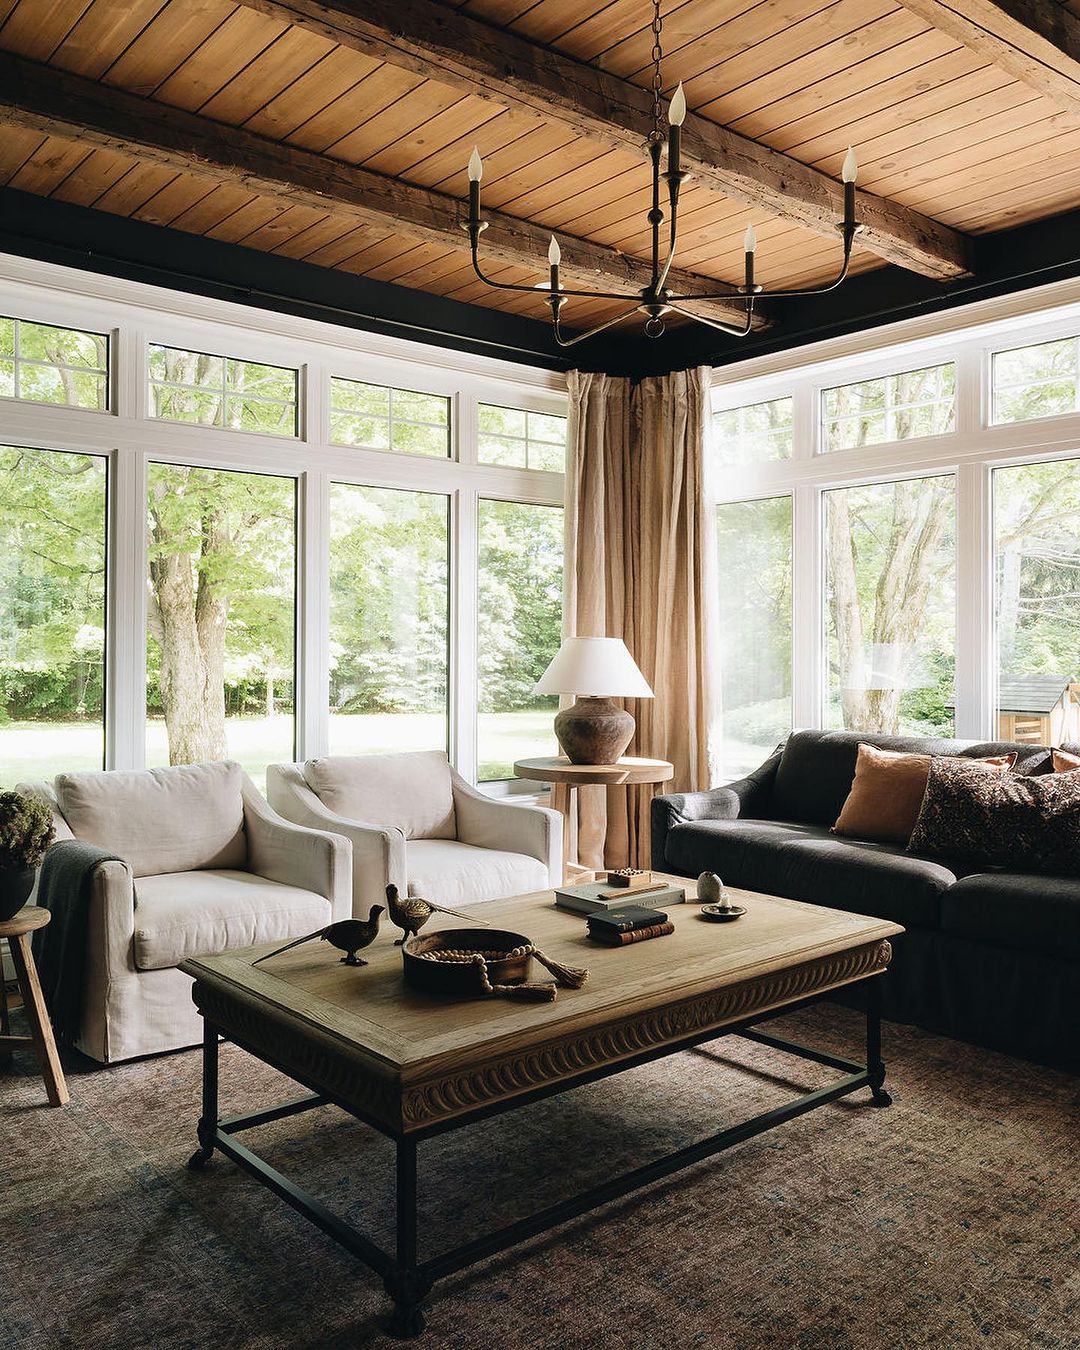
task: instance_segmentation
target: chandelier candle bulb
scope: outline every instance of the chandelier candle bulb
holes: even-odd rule
[[[754,259],[756,247],[756,233],[752,224],[749,224],[744,235],[744,269],[745,275],[744,286],[747,291],[751,291],[754,285]]]
[[[853,148],[849,146],[843,163],[841,176],[844,184],[844,219],[845,227],[849,228],[854,225],[855,215],[855,185],[857,177],[858,167],[857,159]]]
[[[669,127],[668,144],[668,164],[669,184],[672,195],[677,193],[679,183],[681,144],[681,129],[686,113],[686,100],[681,81],[670,102],[668,114]]]
[[[474,228],[479,224],[480,212],[480,185],[483,169],[482,160],[477,147],[474,146],[472,153],[468,162],[470,226]]]
[[[555,236],[552,234],[549,246],[548,255],[550,274],[550,289],[553,297],[559,288],[559,268],[561,261],[561,249]]]

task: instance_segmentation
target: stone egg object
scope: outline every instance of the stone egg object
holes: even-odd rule
[[[700,874],[697,880],[697,897],[700,902],[708,904],[720,904],[723,892],[723,884],[720,878],[714,873],[706,871]]]

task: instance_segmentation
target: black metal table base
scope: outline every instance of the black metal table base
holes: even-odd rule
[[[642,1188],[859,1089],[870,1087],[872,1106],[887,1107],[892,1101],[884,1088],[885,1066],[881,1056],[880,975],[867,980],[866,1064],[861,1064],[760,1031],[759,1023],[794,1010],[790,1006],[748,1023],[726,1028],[584,1075],[553,1089],[521,1098],[416,1136],[396,1138],[396,1248],[392,1256],[235,1139],[236,1133],[327,1104],[333,1099],[317,1092],[250,1114],[224,1119],[218,1118],[218,1029],[204,1023],[202,1111],[197,1130],[199,1147],[187,1165],[200,1171],[219,1150],[381,1276],[394,1307],[387,1330],[399,1340],[418,1336],[424,1329],[423,1303],[436,1281]],[[523,1219],[425,1261],[419,1259],[417,1221],[417,1140],[525,1103],[730,1034],[842,1071],[837,1081],[543,1209]],[[344,1101],[334,1102],[356,1117]]]

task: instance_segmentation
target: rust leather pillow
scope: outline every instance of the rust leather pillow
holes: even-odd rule
[[[1052,753],[1053,769],[1054,773],[1065,773],[1080,768],[1080,756],[1066,751],[1053,748]]]
[[[942,856],[973,866],[1071,876],[1080,875],[1080,770],[1033,776],[1000,774],[979,763],[952,758],[938,758],[930,766],[926,792],[908,848],[910,852]]]
[[[859,743],[855,775],[850,792],[832,829],[834,833],[874,841],[907,845],[915,825],[927,786],[932,755],[882,750],[866,743]],[[959,762],[983,764],[999,772],[1007,771],[1017,760],[1013,753],[977,760],[964,758]]]

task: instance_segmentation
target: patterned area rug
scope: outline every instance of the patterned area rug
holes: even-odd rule
[[[904,1027],[888,1026],[884,1043],[894,1108],[874,1111],[860,1092],[436,1286],[420,1350],[536,1350],[588,1346],[592,1350],[778,1350],[964,1350],[1074,1350],[1080,1343],[1080,1081]],[[0,1345],[36,1350],[75,1346],[82,1350],[391,1346],[381,1327],[386,1304],[379,1280],[220,1156],[202,1175],[186,1171],[197,1110],[200,1056],[186,1052],[107,1069],[70,1057],[71,1106],[48,1110],[31,1061],[20,1055],[0,1082]],[[422,1223],[431,1253],[829,1080],[831,1072],[734,1039],[637,1070],[420,1146]],[[391,1240],[393,1158],[390,1144],[331,1107],[246,1134],[251,1145],[385,1245]],[[294,1086],[230,1046],[222,1051],[222,1109],[234,1113],[296,1094]],[[853,1012],[827,1005],[774,1024],[779,1031],[858,1057],[862,1027]]]

